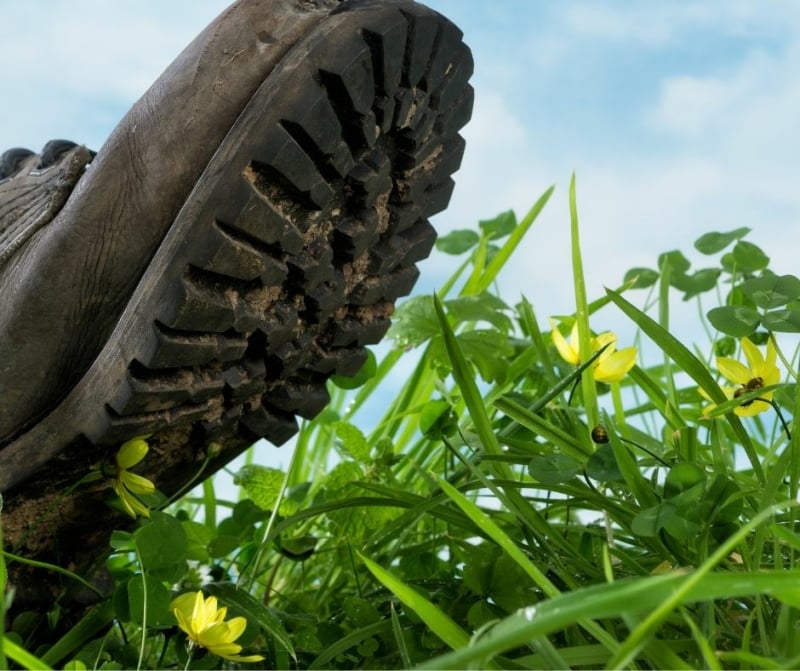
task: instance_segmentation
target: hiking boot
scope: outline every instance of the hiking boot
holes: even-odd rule
[[[224,12],[186,48],[129,112],[97,154],[67,141],[51,141],[39,155],[18,148],[0,156],[0,489],[5,499],[3,521],[5,537],[31,554],[50,547],[57,536],[61,558],[88,551],[104,516],[119,522],[110,509],[96,505],[108,487],[102,482],[65,492],[99,463],[112,462],[122,442],[147,434],[151,448],[139,471],[168,496],[187,485],[207,458],[204,478],[261,437],[280,445],[297,431],[296,417],[313,418],[327,404],[326,380],[333,374],[352,376],[366,360],[365,345],[378,342],[388,327],[395,299],[410,292],[418,274],[415,264],[429,254],[436,236],[427,218],[447,207],[465,144],[458,133],[472,113],[471,56],[459,30],[440,14],[410,0],[242,0]]]

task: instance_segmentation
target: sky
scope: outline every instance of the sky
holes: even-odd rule
[[[787,0],[628,1],[532,0],[427,0],[427,4],[451,18],[463,31],[474,55],[476,100],[473,118],[463,133],[468,145],[450,208],[432,221],[440,232],[469,227],[511,208],[521,217],[549,185],[557,185],[553,197],[499,282],[501,295],[512,304],[524,293],[541,317],[572,312],[567,200],[570,175],[575,171],[589,299],[600,296],[604,286],[618,286],[627,268],[654,265],[660,252],[680,248],[701,268],[702,256],[692,253],[692,242],[703,233],[751,227],[749,239],[767,252],[777,273],[796,273],[800,234],[800,4]],[[24,3],[0,0],[0,149],[19,145],[39,149],[49,138],[64,137],[98,148],[124,113],[192,37],[228,4],[223,0],[40,0]],[[456,259],[436,254],[423,263],[417,290],[430,293],[454,270]],[[625,330],[620,316],[607,308],[593,327]],[[697,327],[689,318],[674,325],[677,333]]]

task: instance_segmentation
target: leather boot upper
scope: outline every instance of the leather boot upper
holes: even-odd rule
[[[240,0],[220,15],[176,59],[124,117],[81,178],[56,216],[29,231],[0,266],[0,445],[14,437],[53,407],[82,375],[103,346],[149,262],[197,179],[257,87],[291,46],[337,3],[333,0]],[[4,206],[0,191],[0,213]]]

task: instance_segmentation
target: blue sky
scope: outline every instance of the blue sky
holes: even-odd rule
[[[476,102],[473,120],[465,130],[468,148],[450,209],[433,220],[441,231],[467,227],[511,207],[521,216],[549,185],[557,184],[555,195],[499,284],[509,303],[525,293],[542,317],[570,312],[567,188],[571,172],[576,170],[589,295],[598,297],[604,285],[615,286],[629,267],[654,264],[658,253],[675,248],[691,252],[691,243],[704,232],[747,226],[755,230],[749,239],[766,249],[777,272],[797,272],[800,226],[800,4],[785,0],[712,0],[700,2],[539,0],[428,0],[428,4],[460,25],[474,53]],[[37,149],[50,137],[66,137],[97,148],[129,106],[190,39],[227,4],[220,0],[39,0],[27,3],[0,0],[0,148],[22,145]],[[452,258],[435,256],[423,264],[419,290],[430,291],[455,268]],[[620,317],[608,311],[600,316],[596,329],[617,328]],[[692,332],[692,323],[677,324],[676,331]]]

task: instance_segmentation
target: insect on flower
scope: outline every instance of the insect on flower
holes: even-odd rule
[[[777,384],[780,380],[780,371],[776,365],[777,353],[772,337],[767,341],[766,356],[745,336],[741,341],[742,350],[747,360],[747,366],[735,359],[727,357],[717,357],[717,368],[724,377],[738,386],[720,386],[727,399],[738,398],[747,393]],[[756,415],[770,408],[773,395],[773,391],[766,391],[756,398],[743,402],[734,409],[735,415],[747,417]],[[713,404],[703,409],[703,414],[707,415],[716,407],[709,395],[701,388],[698,393]]]

